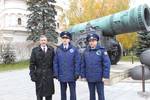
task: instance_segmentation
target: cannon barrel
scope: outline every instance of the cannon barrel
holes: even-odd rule
[[[128,10],[122,11],[118,13],[111,15],[96,19],[86,22],[78,24],[73,26],[66,31],[68,31],[72,33],[76,33],[84,31],[86,29],[86,25],[89,23],[90,23],[92,27],[100,28],[102,31],[104,36],[113,36],[119,34],[132,32],[145,31],[150,31],[150,10],[148,6],[146,5],[140,5],[136,7]]]

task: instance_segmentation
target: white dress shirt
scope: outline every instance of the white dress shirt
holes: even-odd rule
[[[66,49],[70,48],[69,47],[69,44],[65,45],[62,46]]]
[[[42,49],[46,54],[47,50],[47,46],[41,46]]]

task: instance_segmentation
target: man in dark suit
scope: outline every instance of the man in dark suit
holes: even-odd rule
[[[48,41],[47,42],[47,37],[43,35],[41,35],[40,40],[40,44],[39,46],[32,49],[32,51],[30,61],[30,67],[29,65],[31,79],[34,83],[35,81],[36,90],[37,100],[43,100],[43,96],[44,98],[45,96],[46,100],[52,100],[52,96],[54,93],[54,89],[53,72],[53,63],[54,53],[54,49],[50,46],[47,45]]]

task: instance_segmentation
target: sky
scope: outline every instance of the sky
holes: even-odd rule
[[[68,9],[69,7],[69,0],[56,0],[57,3],[61,5],[64,9]]]
[[[150,8],[150,0],[130,0],[131,2],[131,7],[134,7],[141,4],[147,4]]]

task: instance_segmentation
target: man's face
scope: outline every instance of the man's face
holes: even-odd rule
[[[92,48],[96,48],[97,44],[97,40],[96,39],[93,39],[89,40],[89,46]]]
[[[48,42],[46,37],[42,37],[41,39],[40,37],[40,45],[42,46],[46,46],[46,45]]]
[[[63,44],[66,45],[70,42],[70,39],[67,37],[62,37],[61,39]]]

